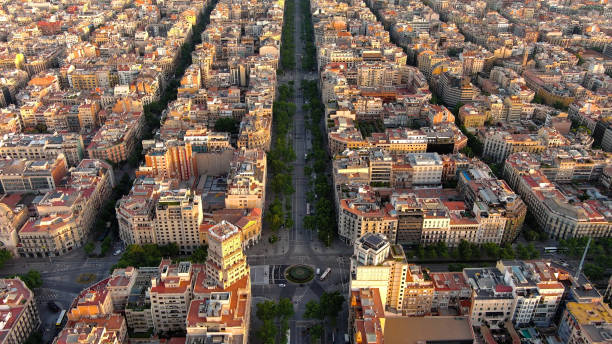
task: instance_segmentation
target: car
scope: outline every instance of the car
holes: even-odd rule
[[[120,255],[122,251],[123,250],[119,249],[117,250],[112,254],[115,256],[119,255],[119,253]]]
[[[60,311],[61,308],[53,301],[49,301],[48,303],[47,301],[47,307],[52,311],[56,313]]]
[[[278,286],[282,288],[286,287],[286,284],[279,284]]]
[[[320,268],[317,268],[316,271],[316,275],[319,275],[321,271],[320,272]]]

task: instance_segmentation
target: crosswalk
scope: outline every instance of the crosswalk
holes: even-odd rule
[[[39,288],[35,290],[35,299],[38,304],[46,303],[49,301],[54,301],[58,299],[58,295],[56,291],[50,289],[44,288]]]

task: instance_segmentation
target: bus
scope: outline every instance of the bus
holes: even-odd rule
[[[328,275],[331,271],[331,268],[328,267],[323,273],[320,277],[320,281],[323,281]]]
[[[290,329],[287,329],[286,334],[286,343],[291,343],[290,338]]]
[[[66,310],[61,310],[61,311],[55,325],[56,327],[56,329],[61,330],[63,326],[63,324],[66,314]]]
[[[556,253],[558,251],[558,247],[544,247],[545,254],[546,253]]]
[[[306,205],[306,215],[310,215],[310,203],[307,202]]]

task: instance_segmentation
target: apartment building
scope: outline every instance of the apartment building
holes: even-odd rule
[[[113,304],[110,291],[106,288],[110,278],[106,278],[83,290],[75,299],[70,309],[67,313],[68,320],[76,322],[84,319],[97,317],[112,314],[114,311]]]
[[[391,246],[387,238],[383,234],[371,233],[366,233],[355,242],[353,255],[351,259],[351,270],[354,274],[357,265],[378,265],[385,261],[389,255],[389,251]]]
[[[151,301],[149,297],[148,291],[151,286],[151,281],[159,275],[159,271],[158,267],[142,267],[137,269],[137,273],[135,276],[133,285],[129,292],[128,299],[124,309],[124,313],[127,325],[131,329],[135,332],[142,333],[146,333],[152,328],[154,328],[153,317],[151,310]]]
[[[127,341],[128,330],[125,319],[121,314],[109,314],[93,318],[85,318],[75,322],[70,320],[53,341],[53,344],[68,344],[72,343],[76,340],[86,340],[92,344],[119,344]]]
[[[354,128],[350,128],[341,130],[331,131],[328,133],[329,151],[332,156],[343,152],[348,149],[357,149],[368,146],[368,141],[364,140],[362,134],[358,129]]]
[[[192,252],[202,244],[199,231],[203,216],[202,202],[201,197],[194,192],[188,189],[172,189],[170,190],[162,190],[159,194],[155,207],[155,217],[153,220],[153,229],[155,232],[155,243],[162,245],[173,243],[177,244],[182,252]]]
[[[114,311],[124,311],[128,302],[132,290],[139,276],[139,270],[133,267],[114,269],[106,286],[107,289],[110,293]]]
[[[600,301],[587,303],[568,302],[558,329],[558,336],[565,342],[569,344],[586,343],[584,344],[606,343],[612,340],[612,311],[608,305]]]
[[[349,336],[354,343],[399,343],[416,344],[424,342],[454,342],[460,344],[469,344],[475,342],[475,335],[467,317],[463,316],[426,316],[422,317],[389,315],[385,313],[384,306],[380,300],[381,296],[378,288],[368,288],[364,287],[356,290],[351,290],[349,303]]]
[[[477,237],[478,243],[501,243],[512,242],[520,233],[528,208],[518,195],[503,181],[492,176],[490,172],[482,168],[470,168],[458,173],[458,189],[465,197],[467,207],[471,207],[480,225]]]
[[[381,205],[375,200],[364,197],[354,199],[340,199],[338,226],[340,237],[348,243],[354,243],[358,238],[367,233],[380,233],[385,235],[391,242],[395,241],[397,229],[397,217],[390,205],[385,206]]]
[[[504,275],[505,280],[513,287],[516,301],[516,305],[515,312],[512,319],[514,324],[518,326],[528,323],[532,321],[539,326],[548,326],[556,314],[558,308],[562,301],[565,290],[564,286],[560,281],[559,272],[548,262],[543,260],[529,261],[507,261],[501,260],[497,262],[497,267]]]
[[[76,134],[5,134],[0,141],[0,156],[16,159],[26,159],[30,160],[45,159],[54,159],[62,153],[65,157],[68,165],[73,166],[77,165],[83,157],[83,142],[81,136]]]
[[[365,287],[351,290],[349,304],[348,326],[353,343],[373,343],[380,344],[384,343],[384,334],[385,312],[384,305],[381,301],[381,297],[379,289],[374,287]]]
[[[355,252],[351,262],[351,290],[357,290],[361,288],[376,288],[380,291],[382,304],[391,311],[407,315],[425,315],[430,313],[434,295],[433,283],[425,278],[419,266],[407,264],[401,245],[390,245],[386,237],[380,234],[367,234],[359,239],[355,246]],[[377,264],[371,263],[367,258],[361,259],[367,250],[370,256],[377,258]]]
[[[0,310],[0,320],[3,325],[0,333],[3,343],[25,343],[33,331],[37,331],[40,325],[40,320],[37,306],[34,298],[34,294],[20,278],[12,279],[0,279],[0,305],[2,306]]]
[[[603,173],[603,169],[612,163],[612,159],[606,153],[599,151],[593,151],[582,148],[574,147],[553,147],[542,152],[535,158],[539,160],[540,164],[539,168],[550,181],[557,182],[583,182],[596,181],[600,179]]]
[[[74,187],[62,188],[46,193],[36,205],[37,218],[32,218],[24,225],[19,233],[19,237],[22,244],[19,249],[20,255],[25,256],[55,256],[66,253],[74,248],[79,247],[84,243],[95,220],[101,200],[101,196],[95,193],[101,190],[95,188],[101,184],[94,184],[94,186],[88,185],[82,188]]]
[[[29,192],[46,192],[55,189],[59,183],[61,179],[65,177],[67,173],[67,162],[62,153],[53,159],[41,159],[33,160],[6,158],[7,159],[0,159],[0,193]]]
[[[197,343],[209,341],[225,341],[244,344],[248,343],[251,303],[250,270],[243,252],[243,244],[239,229],[229,223],[222,221],[208,230],[209,253],[206,264],[206,269],[198,273],[193,292],[194,298],[191,302],[187,320],[187,343]]]
[[[201,268],[201,266],[195,266],[188,262],[181,262],[177,264],[173,264],[168,260],[162,260],[159,266],[159,275],[151,279],[151,285],[148,290],[150,301],[152,318],[155,331],[159,332],[185,330],[188,310],[191,299],[196,270]]]
[[[500,260],[497,264],[497,268],[504,276],[505,281],[513,288],[516,304],[512,320],[514,324],[518,326],[529,323],[533,318],[536,307],[539,306],[541,297],[534,272],[532,268],[518,261],[514,262]]]
[[[496,268],[467,268],[463,270],[464,276],[472,288],[470,316],[472,326],[477,327],[484,325],[493,329],[498,328],[508,321],[512,319],[515,311],[516,303],[513,291],[513,287],[506,282],[502,273]]]
[[[81,246],[83,238],[73,214],[67,213],[53,214],[50,215],[28,220],[19,231],[19,241],[21,245],[19,248],[19,255],[26,257],[37,257],[58,256],[66,253],[77,247]]]
[[[225,199],[225,207],[231,209],[259,208],[263,210],[265,199],[265,192],[267,177],[267,166],[266,155],[264,150],[243,148],[236,151],[230,163],[230,167],[227,180],[227,189]]]
[[[246,258],[242,250],[242,240],[239,229],[230,223],[223,221],[208,229],[209,258],[206,265],[207,278],[220,288],[227,288],[249,274],[249,268],[246,262]]]
[[[94,159],[83,159],[76,167],[72,167],[69,171],[70,177],[67,183],[70,187],[81,190],[88,188],[93,190],[89,196],[92,199],[94,208],[99,209],[106,200],[110,198],[113,189],[116,185],[115,175],[112,166],[107,162]]]
[[[421,243],[424,214],[415,197],[407,197],[406,199],[398,197],[394,194],[392,197],[391,202],[397,213],[398,221],[396,239],[396,243],[401,244],[413,245]]]
[[[484,126],[486,120],[488,119],[486,113],[478,107],[471,104],[466,104],[461,107],[458,114],[460,122],[467,128],[475,128]]]
[[[442,172],[443,168],[442,161],[437,153],[407,153],[407,159],[410,165],[412,173],[412,185],[441,185]]]
[[[119,236],[124,243],[128,244],[140,244],[155,243],[157,240],[154,222],[156,203],[160,189],[156,184],[154,180],[142,178],[138,178],[134,182],[129,194],[119,199],[116,205],[116,213],[119,229]]]
[[[533,261],[526,261],[525,264],[531,272],[533,279],[537,282],[540,298],[539,303],[536,307],[532,319],[537,326],[545,327],[551,324],[559,309],[566,294],[566,288],[561,282],[566,274],[560,269],[554,266],[550,261],[539,260]]]
[[[143,142],[144,160],[144,166],[139,167],[137,174],[154,178],[188,180],[198,174],[195,170],[195,166],[191,152],[182,141],[173,140],[167,141],[154,141],[154,143],[145,142]]]
[[[519,153],[509,156],[504,165],[504,174],[510,185],[523,198],[539,224],[552,238],[567,238],[587,236],[598,237],[606,237],[611,235],[612,224],[608,205],[598,200],[576,201],[562,193],[539,169],[540,163],[530,153]]]
[[[140,137],[142,129],[144,125],[144,117],[141,112],[127,112],[129,113],[113,114],[108,117],[104,125],[100,128],[92,139],[87,149],[89,157],[102,160],[107,160],[116,163],[126,161],[133,152]]]
[[[18,232],[28,219],[29,218],[28,209],[26,205],[22,203],[22,194],[12,194],[10,195],[5,195],[0,198],[0,241],[3,247],[11,252],[12,255],[17,256],[18,252],[17,248],[19,241]]]
[[[268,151],[270,148],[271,140],[272,116],[262,116],[253,114],[249,114],[242,118],[240,125],[240,130],[237,144],[239,148],[258,149]]]
[[[439,78],[439,94],[441,94],[444,104],[450,107],[454,107],[459,103],[467,103],[472,101],[479,93],[479,89],[474,86],[467,77],[448,71],[441,74]]]
[[[412,130],[404,128],[387,128],[384,133],[372,133],[371,137],[368,138],[370,145],[379,148],[384,149],[392,153],[425,153],[427,149],[427,136],[419,130]]]
[[[391,155],[387,152],[381,149],[373,149],[368,152],[369,154],[369,170],[370,184],[374,186],[390,186],[392,181],[393,161]]]
[[[450,307],[454,308],[461,315],[461,302],[471,299],[472,290],[466,279],[462,272],[431,272],[430,277],[434,286],[434,297],[432,303],[432,308],[438,312],[446,310]]]
[[[498,162],[502,162],[511,154],[518,152],[540,153],[544,151],[547,147],[541,138],[533,134],[512,134],[502,131],[490,131],[485,134],[483,145],[483,157]]]
[[[118,76],[115,74],[111,74],[110,68],[99,68],[95,70],[75,69],[69,71],[68,77],[68,81],[71,87],[77,90],[92,90],[98,88],[106,89],[114,86],[118,81]]]

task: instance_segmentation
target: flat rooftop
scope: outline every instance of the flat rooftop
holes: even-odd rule
[[[474,334],[467,317],[451,316],[436,316],[434,317],[388,317],[385,319],[384,332],[384,340],[385,344],[411,344],[436,342],[473,343],[474,339]]]

